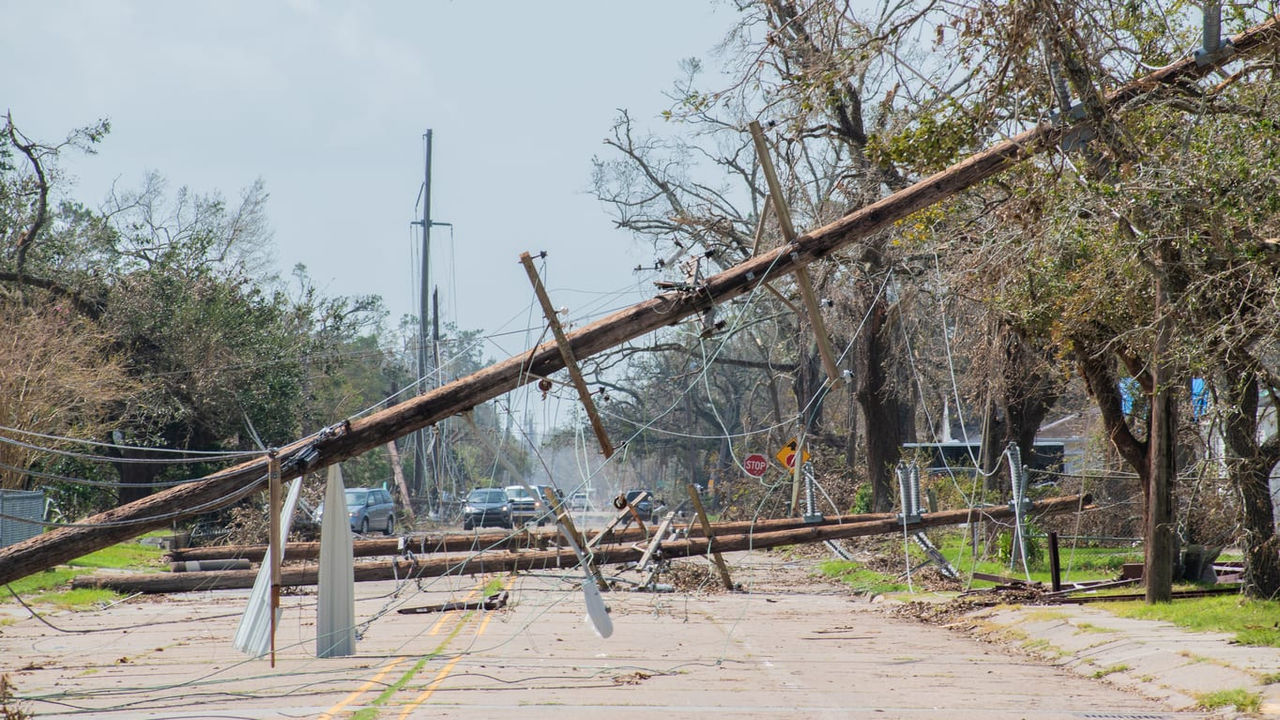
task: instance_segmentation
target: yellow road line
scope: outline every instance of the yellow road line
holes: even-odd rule
[[[385,676],[403,662],[406,658],[400,657],[395,659],[385,666],[370,680],[351,693],[340,702],[321,715],[317,720],[331,720],[340,711],[357,700],[373,687]],[[456,615],[456,611],[443,614],[428,633],[435,636],[447,620]],[[464,599],[464,603],[475,597],[486,584],[486,580],[482,577],[479,582]],[[466,622],[462,622],[455,629],[454,634],[464,626]]]
[[[350,694],[340,702],[321,715],[317,720],[329,720],[342,709],[356,700],[377,684],[386,675],[407,658],[400,657],[393,660],[385,666],[371,679]]]
[[[442,668],[423,692],[403,709],[397,720],[404,720],[417,707],[426,701],[449,675],[465,653],[460,653]],[[486,612],[482,621],[477,629],[475,637],[480,637],[484,632],[493,616],[492,612]],[[504,585],[504,589],[509,588],[515,577],[511,575]]]

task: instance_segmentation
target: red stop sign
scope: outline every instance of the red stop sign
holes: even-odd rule
[[[767,470],[768,463],[765,456],[761,454],[750,454],[743,462],[743,466],[748,475],[755,477],[763,477]]]

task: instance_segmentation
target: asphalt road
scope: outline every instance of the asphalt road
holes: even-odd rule
[[[727,718],[1071,718],[1147,719],[1204,717],[1169,710],[1155,702],[957,633],[893,616],[835,586],[811,579],[807,561],[792,561],[771,552],[730,555],[733,573],[746,592],[720,592],[702,560],[676,584],[689,588],[688,575],[707,578],[693,593],[607,593],[615,634],[604,640],[586,622],[579,576],[543,573],[485,578],[443,578],[417,583],[359,583],[356,612],[363,624],[356,657],[315,659],[314,594],[286,595],[274,669],[266,659],[248,659],[230,646],[248,591],[226,591],[132,599],[99,612],[49,612],[46,626],[15,604],[0,605],[0,656],[24,706],[39,717],[147,718],[351,718],[424,718],[441,717],[549,719],[686,717],[708,713]],[[402,615],[395,610],[478,596],[488,582],[508,587],[512,603],[503,610]]]

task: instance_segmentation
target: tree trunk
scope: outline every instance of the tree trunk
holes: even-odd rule
[[[1145,545],[1144,576],[1146,603],[1171,602],[1173,573],[1177,550],[1176,523],[1174,515],[1173,488],[1176,472],[1176,404],[1172,374],[1167,354],[1172,321],[1167,305],[1162,278],[1158,273],[1156,283],[1156,312],[1157,334],[1153,349],[1152,398],[1148,426],[1148,467],[1145,480],[1146,495],[1144,533]]]
[[[1271,600],[1280,599],[1280,536],[1276,535],[1274,509],[1269,489],[1269,474],[1275,463],[1242,463],[1238,470],[1231,473],[1232,481],[1241,498],[1242,506],[1243,544],[1245,568],[1244,579],[1244,592],[1254,598]]]
[[[893,394],[889,381],[889,350],[886,346],[884,329],[888,313],[884,301],[876,300],[870,310],[857,347],[857,375],[859,384],[856,396],[861,410],[867,470],[872,489],[872,512],[887,512],[893,505],[895,495],[892,468],[899,458],[902,439],[899,402]]]
[[[119,451],[122,459],[115,464],[122,485],[117,492],[117,506],[125,505],[145,498],[154,492],[153,484],[160,474],[164,466],[153,462],[129,462],[133,460],[149,459],[148,452],[131,449],[123,449]]]
[[[1275,468],[1280,451],[1280,435],[1273,435],[1260,445],[1258,435],[1259,386],[1255,372],[1243,358],[1230,357],[1223,361],[1223,370],[1219,375],[1219,386],[1226,397],[1227,413],[1223,420],[1223,435],[1229,478],[1241,501],[1242,548],[1245,562],[1245,593],[1258,599],[1274,599],[1280,596],[1280,538],[1276,534],[1273,502],[1270,495],[1270,473]]]
[[[999,416],[993,390],[988,389],[984,412],[980,444],[980,464],[984,477],[984,489],[989,493],[994,493],[1002,489],[999,476],[995,471],[998,466],[1006,444],[1003,440],[1006,434],[1004,430],[1005,423]]]

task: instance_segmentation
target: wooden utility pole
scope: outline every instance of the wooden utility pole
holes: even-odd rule
[[[714,539],[714,533],[704,508],[696,485],[688,484],[687,489],[694,509],[709,547]],[[712,559],[719,572],[724,588],[731,591],[735,589],[728,567],[720,551],[711,551]]]
[[[413,223],[420,225],[422,232],[419,301],[419,343],[417,360],[419,395],[434,387],[430,380],[431,374],[430,355],[427,348],[428,337],[430,277],[431,188],[432,130],[428,129],[424,135],[424,179],[422,195],[422,219]],[[418,494],[427,494],[428,475],[426,470],[429,456],[428,446],[433,435],[429,428],[421,428],[416,431],[415,456],[412,491]]]
[[[416,517],[412,507],[412,498],[409,492],[400,460],[400,455],[393,440],[386,444],[394,481],[400,494],[401,499],[410,527],[416,526]]]
[[[820,357],[832,387],[840,386],[842,379],[836,364],[835,356],[816,295],[809,275],[805,266],[799,266],[794,272],[804,306],[815,336]],[[765,176],[774,208],[785,240],[789,244],[795,243],[797,237],[785,199],[760,124],[753,120],[749,126],[758,158]]]
[[[610,458],[614,451],[573,353],[572,347],[565,333],[530,255],[526,252],[520,254],[520,260],[526,271],[561,354],[564,365],[580,398],[605,457]]]
[[[696,290],[667,292],[614,313],[565,336],[575,358],[584,358],[685,319],[752,290],[760,283],[790,273],[1000,173],[1057,142],[1074,124],[1042,123],[893,194],[801,236],[792,242],[743,262],[709,278]],[[282,479],[290,479],[359,454],[471,408],[565,367],[559,347],[553,341],[366,417],[332,426],[280,449]],[[91,517],[73,527],[58,528],[0,550],[0,585],[155,529],[167,526],[177,512],[194,514],[230,505],[257,490],[266,479],[266,459],[259,458]],[[1198,66],[1190,56],[1115,89],[1103,101],[1104,109],[1113,109],[1164,86],[1191,81],[1215,71],[1217,64]],[[1280,44],[1280,18],[1274,18],[1231,38],[1239,59]]]
[[[275,667],[275,640],[278,609],[280,605],[280,594],[282,578],[281,569],[283,558],[283,545],[281,518],[282,495],[279,458],[273,449],[269,454],[269,510],[269,562],[271,581],[269,616],[270,624],[270,666]]]
[[[1173,485],[1176,474],[1176,402],[1173,395],[1173,377],[1169,355],[1172,319],[1167,305],[1166,286],[1165,243],[1158,239],[1155,287],[1156,337],[1153,347],[1152,395],[1150,413],[1146,482],[1144,516],[1144,588],[1146,603],[1171,602],[1173,573],[1177,549],[1173,497]]]

